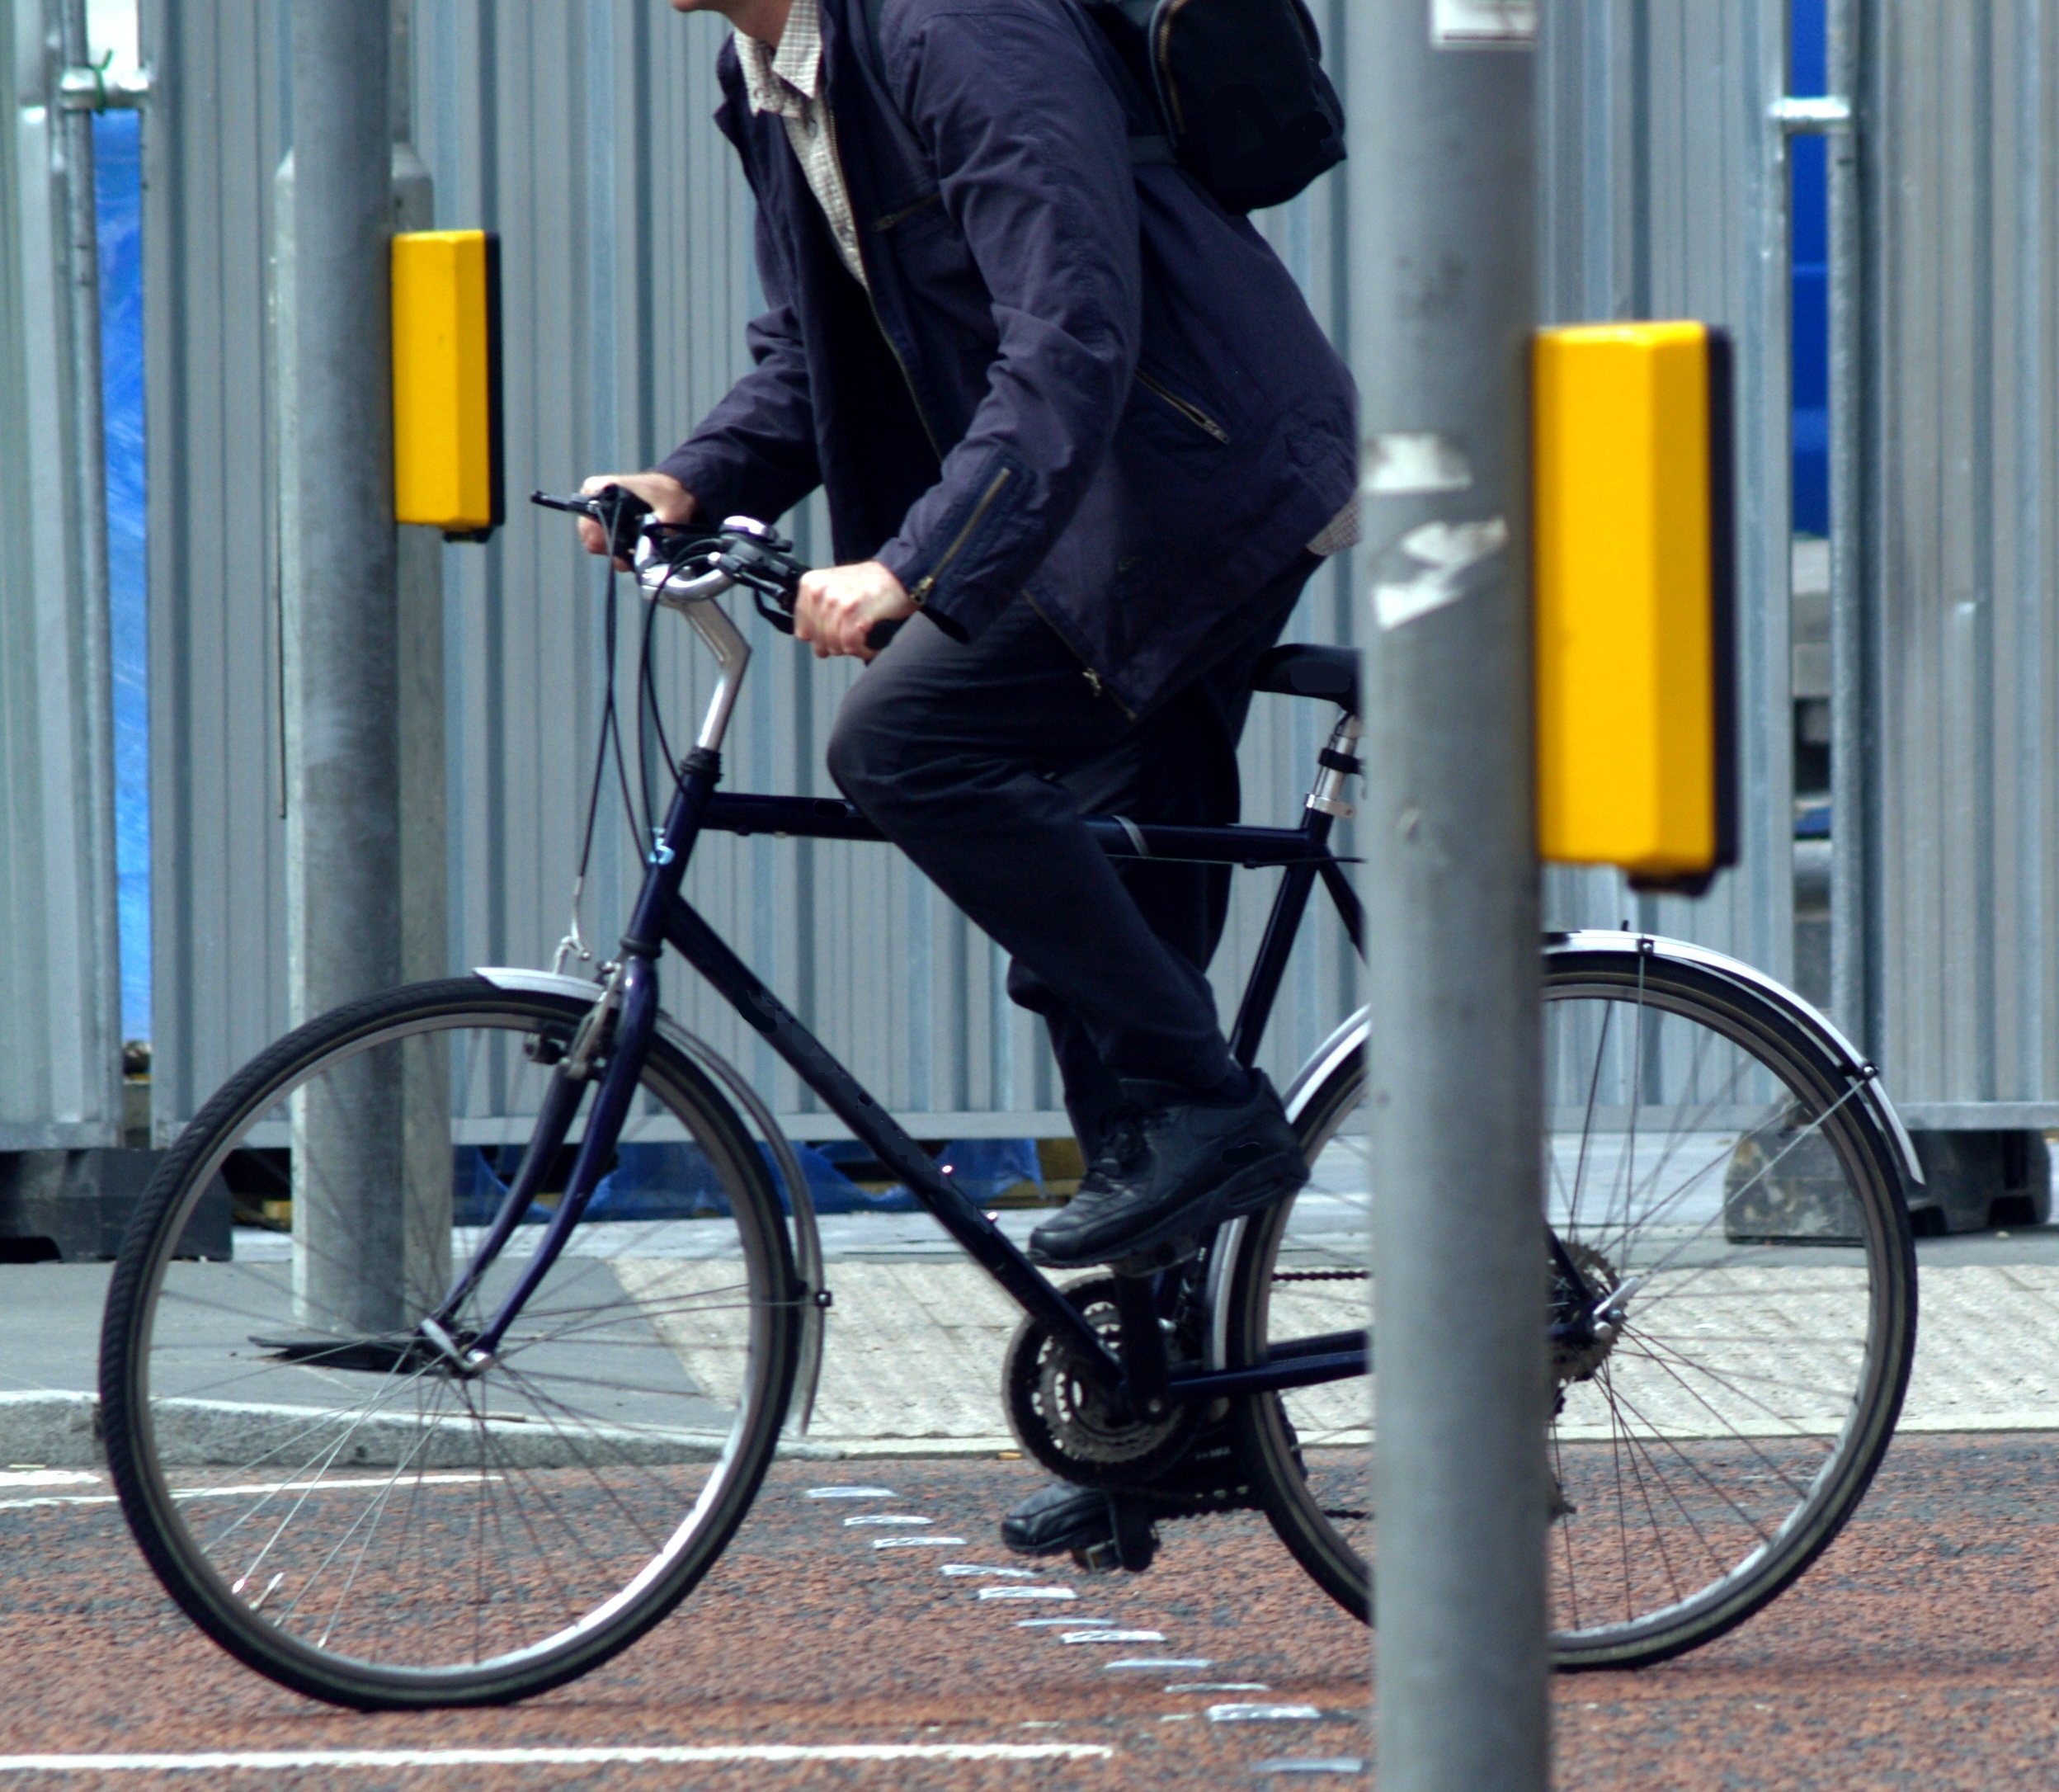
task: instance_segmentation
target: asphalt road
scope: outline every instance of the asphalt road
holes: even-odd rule
[[[1367,1635],[1306,1582],[1258,1521],[1231,1517],[1177,1528],[1159,1566],[1143,1577],[1046,1574],[1035,1583],[1073,1587],[1074,1601],[980,1600],[1006,1577],[942,1574],[939,1558],[997,1566],[992,1521],[1033,1478],[1020,1462],[784,1463],[727,1559],[681,1611],[627,1655],[578,1684],[508,1711],[365,1717],[314,1705],[250,1675],[193,1633],[158,1595],[111,1507],[21,1504],[28,1498],[97,1495],[92,1483],[0,1485],[0,1789],[86,1786],[417,1787],[1208,1787],[1364,1783],[1344,1773],[1275,1775],[1265,1764],[1364,1756]],[[1557,1784],[1589,1792],[1663,1789],[2044,1787],[2059,1780],[2059,1436],[1998,1434],[1904,1440],[1847,1535],[1787,1599],[1728,1639],[1657,1669],[1557,1682]],[[117,1771],[114,1760],[28,1771],[21,1757],[191,1755],[226,1751],[299,1758],[229,1770]],[[857,1511],[918,1511],[968,1540],[964,1549],[872,1549],[883,1529],[842,1524]],[[1065,1643],[1099,1619],[1161,1639]],[[838,1484],[891,1488],[893,1500],[812,1499],[811,1488]],[[1211,1718],[1212,1706],[1300,1706],[1315,1717]],[[547,1751],[526,1761],[467,1757],[479,1749]],[[1207,1667],[1122,1667],[1128,1661],[1204,1662]]]

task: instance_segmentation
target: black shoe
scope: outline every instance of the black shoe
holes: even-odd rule
[[[1078,1567],[1086,1572],[1111,1572],[1119,1568],[1141,1574],[1152,1566],[1161,1544],[1154,1518],[1163,1516],[1157,1502],[1126,1493],[1107,1493],[1056,1483],[1042,1488],[1015,1507],[1001,1522],[1003,1544],[1015,1554],[1046,1557],[1069,1553]]]
[[[1139,1535],[1148,1535],[1157,1521],[1256,1507],[1257,1502],[1248,1483],[1228,1424],[1221,1422],[1204,1430],[1188,1454],[1150,1483],[1108,1493],[1058,1481],[1039,1488],[1013,1508],[1001,1522],[1003,1544],[1014,1554],[1034,1557],[1071,1554],[1083,1568],[1103,1569],[1130,1565],[1123,1560],[1124,1520],[1133,1560]]]
[[[1006,1548],[1018,1554],[1035,1557],[1056,1555],[1088,1549],[1113,1535],[1107,1495],[1096,1490],[1053,1481],[1036,1491],[1011,1510],[1001,1522],[1001,1538]]]
[[[1307,1168],[1276,1093],[1261,1073],[1252,1072],[1252,1092],[1246,1101],[1226,1106],[1196,1102],[1173,1084],[1127,1081],[1121,1085],[1132,1111],[1111,1120],[1105,1143],[1072,1201],[1031,1234],[1032,1260],[1064,1267],[1135,1257],[1283,1198],[1307,1181]]]

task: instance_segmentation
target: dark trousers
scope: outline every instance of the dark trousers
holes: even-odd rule
[[[1237,819],[1241,798],[1235,750],[1247,714],[1253,663],[1277,639],[1318,559],[1305,553],[1251,600],[1246,626],[1167,699],[1136,721],[1092,685],[1077,657],[1021,598],[972,644],[957,642],[918,615],[861,676],[844,703],[828,747],[828,769],[844,794],[1013,959],[1007,985],[1012,999],[1046,1018],[1077,1133],[1091,1154],[1119,1078],[1152,1078],[1206,1090],[1233,1068],[1204,972],[1223,933],[1231,869],[1108,858],[1080,822],[1081,813],[1118,813],[1143,823],[1224,824]]]

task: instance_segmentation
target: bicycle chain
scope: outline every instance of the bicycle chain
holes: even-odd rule
[[[1271,1279],[1275,1282],[1305,1282],[1367,1280],[1370,1273],[1363,1270],[1329,1270],[1324,1271],[1275,1271]]]

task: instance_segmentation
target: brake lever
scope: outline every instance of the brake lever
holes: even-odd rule
[[[537,490],[532,492],[530,501],[540,507],[582,516],[597,522],[608,534],[611,556],[625,564],[633,562],[645,519],[653,507],[624,486],[610,483],[595,493],[560,498]]]

